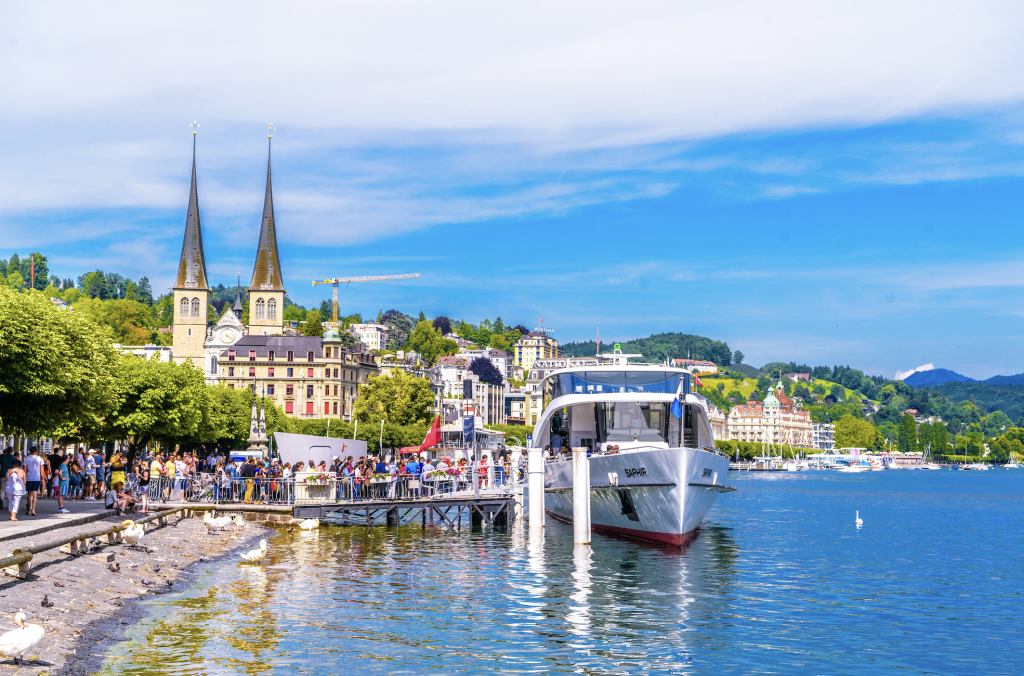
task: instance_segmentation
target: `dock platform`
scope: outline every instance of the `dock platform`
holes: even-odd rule
[[[360,526],[364,527],[382,525],[393,526],[410,525],[418,521],[425,527],[428,523],[437,524],[454,530],[461,528],[464,515],[469,515],[471,527],[484,527],[507,528],[514,516],[516,500],[514,495],[508,494],[481,495],[477,497],[470,495],[412,499],[385,499],[299,505],[293,506],[293,518],[315,518],[336,521],[344,525]]]

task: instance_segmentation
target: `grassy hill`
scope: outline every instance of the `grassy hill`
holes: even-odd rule
[[[732,360],[732,352],[726,343],[701,336],[678,333],[662,333],[620,343],[624,353],[640,353],[644,361],[653,362],[662,362],[668,358],[686,358],[688,354],[695,359],[712,361],[721,366],[729,366]],[[560,346],[566,357],[582,357],[595,356],[598,347],[595,340],[581,342],[568,342]],[[600,348],[602,352],[611,352],[614,342],[602,342]]]

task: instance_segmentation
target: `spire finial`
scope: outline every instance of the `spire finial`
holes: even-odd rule
[[[273,124],[274,123],[269,123],[268,126],[268,139],[272,137],[271,132],[277,129],[276,128]]]
[[[201,126],[195,121],[190,125],[189,126],[193,128],[193,133],[194,137],[197,133],[197,129]]]

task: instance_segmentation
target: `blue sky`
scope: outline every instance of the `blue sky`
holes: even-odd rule
[[[250,275],[262,205],[267,123],[273,120],[275,202],[285,279],[293,299],[310,306],[330,293],[308,283],[328,276],[419,272],[420,280],[351,286],[341,301],[346,312],[388,309],[535,325],[540,315],[560,340],[631,338],[668,330],[725,339],[755,365],[776,359],[845,364],[886,375],[929,362],[976,377],[1023,372],[1019,226],[1024,165],[1022,6],[1011,3],[943,4],[821,3],[651,3],[624,6],[598,3],[500,8],[468,3],[358,5],[313,3],[286,13],[274,4],[181,4],[169,9],[115,3],[99,11],[70,3],[57,13],[23,5],[7,11],[0,35],[0,86],[7,93],[0,146],[0,256],[44,250],[57,274],[72,276],[96,267],[169,286],[180,250],[191,158],[191,121],[198,120],[199,193],[208,263],[214,283]]]

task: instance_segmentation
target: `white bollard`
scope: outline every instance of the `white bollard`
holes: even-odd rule
[[[528,449],[528,463],[529,521],[531,529],[544,528],[545,510],[544,479],[544,465],[543,450],[538,447]]]
[[[573,510],[574,544],[581,545],[589,545],[591,541],[590,494],[590,480],[589,461],[586,447],[576,447],[572,449],[573,481]]]

